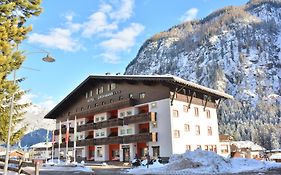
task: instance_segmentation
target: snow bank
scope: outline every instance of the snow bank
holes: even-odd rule
[[[223,173],[235,173],[251,171],[261,171],[277,167],[281,167],[281,164],[273,162],[255,160],[253,159],[237,158],[227,159],[213,152],[207,151],[198,150],[193,151],[189,151],[183,154],[171,156],[168,164],[162,165],[164,164],[149,165],[149,169],[143,166],[127,170],[128,173],[137,174],[155,173],[158,174],[202,174]]]

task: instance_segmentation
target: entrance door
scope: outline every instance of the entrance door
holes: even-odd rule
[[[130,160],[130,148],[123,148],[123,162],[129,162]]]

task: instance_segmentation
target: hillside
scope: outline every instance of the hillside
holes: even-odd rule
[[[280,147],[281,139],[280,107],[281,97],[281,35],[280,31],[281,27],[281,0],[252,0],[242,6],[231,6],[220,9],[212,13],[203,19],[194,21],[186,22],[173,27],[166,31],[154,35],[143,44],[137,55],[126,68],[125,74],[172,74],[208,87],[223,91],[234,96],[235,100],[222,103],[219,112],[219,124],[221,133],[233,135],[236,140],[244,140],[249,139],[269,149]]]

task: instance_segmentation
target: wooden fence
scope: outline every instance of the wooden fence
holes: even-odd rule
[[[23,167],[35,167],[35,175],[39,175],[39,162],[34,163],[32,162],[25,162],[20,159],[21,160],[9,160],[9,164],[14,164],[18,166],[16,167],[8,167],[8,170],[16,172],[20,174],[24,174],[31,175],[30,173],[23,170]],[[0,162],[5,162],[5,158],[0,158]],[[4,165],[2,164],[0,164],[0,169],[4,169]]]

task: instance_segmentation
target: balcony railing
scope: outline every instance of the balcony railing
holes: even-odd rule
[[[94,130],[95,128],[95,123],[88,123],[84,125],[80,125],[77,127],[77,131],[80,132],[90,130]]]
[[[95,129],[107,128],[108,127],[122,126],[123,124],[123,119],[117,118],[113,118],[115,119],[112,119],[101,122],[96,123],[96,125]]]
[[[91,139],[77,140],[76,145],[77,146],[82,146],[99,145],[118,144],[123,144],[139,142],[156,142],[158,138],[157,137],[157,133],[155,132],[153,133],[143,133],[132,135],[121,136],[117,136],[101,138]],[[66,147],[66,143],[64,142],[59,146],[62,148]],[[73,141],[69,142],[69,147],[73,147],[74,145]],[[58,143],[55,143],[55,148],[58,148]]]
[[[67,128],[62,128],[61,131],[62,134],[66,134],[66,132]],[[69,129],[69,133],[74,133],[74,128],[70,127]],[[55,135],[59,135],[59,129],[56,129],[54,132]]]
[[[125,126],[126,125],[135,123],[139,123],[152,121],[156,121],[156,113],[154,112],[149,112],[147,113],[143,113],[130,116],[126,117],[123,118]]]
[[[122,137],[118,136],[114,137],[112,137],[100,138],[94,139],[94,144],[96,145],[100,145],[115,144],[119,144],[123,143]]]
[[[151,142],[149,141],[156,142],[157,140],[157,133],[143,133],[139,134],[133,135],[124,136],[123,139],[123,143],[127,144],[126,143],[142,142]]]
[[[83,140],[79,140],[76,142],[76,146],[87,146],[94,145],[94,140],[92,139],[87,139]]]

